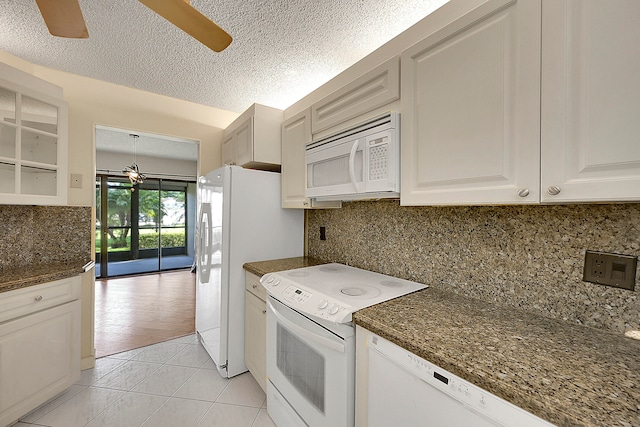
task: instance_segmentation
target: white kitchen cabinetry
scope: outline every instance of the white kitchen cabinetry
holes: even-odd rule
[[[305,197],[306,183],[306,172],[305,149],[306,144],[311,141],[311,110],[307,109],[283,121],[282,126],[282,159],[281,174],[282,184],[281,188],[282,194],[282,208],[320,208],[341,207],[341,202],[316,201]]]
[[[544,0],[542,10],[542,96],[541,115],[542,201],[552,203],[590,201],[640,201],[640,53],[640,3],[636,0]]]
[[[266,370],[266,300],[267,297],[266,290],[260,282],[260,278],[256,275],[249,272],[245,272],[245,281],[246,287],[245,298],[245,364],[265,393],[266,393],[266,383],[267,379]]]
[[[338,90],[337,90],[311,106],[311,130],[314,135],[322,131],[335,126],[399,99],[400,95],[400,64],[399,57],[395,57],[357,78]]]
[[[628,201],[640,201],[640,145],[637,140],[640,130],[640,56],[632,54],[640,43],[640,28],[637,24],[640,3],[632,0],[599,1],[595,0],[475,0],[447,4],[434,32],[402,53],[402,154],[401,205],[462,205]]]
[[[0,97],[2,103],[0,110],[0,204],[66,205],[67,183],[67,134],[68,118],[67,105],[62,98],[62,89],[4,64],[0,63]]]
[[[282,123],[282,163],[281,174],[282,184],[281,188],[282,194],[282,208],[303,208],[310,207],[310,200],[305,197],[306,181],[305,150],[305,144],[311,141],[311,131],[310,108],[293,116]]]
[[[236,165],[255,169],[278,170],[281,162],[281,133],[280,128],[283,117],[283,111],[255,103],[226,128],[224,132],[222,148],[222,156],[223,164]]]
[[[401,205],[506,204],[539,202],[540,151],[539,147],[540,71],[540,0],[473,0],[447,4],[449,14],[439,14],[451,22],[439,22],[438,29],[402,53],[401,188]]]
[[[80,276],[6,292],[0,294],[0,426],[6,426],[68,388],[80,378]]]

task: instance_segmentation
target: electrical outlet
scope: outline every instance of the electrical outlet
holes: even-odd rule
[[[623,255],[592,251],[587,250],[585,254],[585,260],[582,280],[603,285],[617,287],[630,290],[634,290],[637,264],[637,257],[633,256]]]
[[[70,177],[70,188],[82,188],[82,174],[76,174],[72,173]]]
[[[606,272],[606,262],[604,256],[597,254],[592,254],[592,261],[590,269],[592,276],[595,278],[604,279]]]
[[[321,226],[320,229],[320,240],[326,240],[326,228],[323,226]]]

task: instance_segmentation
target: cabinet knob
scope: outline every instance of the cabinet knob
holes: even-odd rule
[[[308,201],[304,201],[303,204],[304,206],[308,206],[309,204],[309,202]]]
[[[527,197],[530,193],[528,189],[526,188],[525,188],[518,190],[518,192],[517,193],[519,197]]]
[[[253,284],[252,287],[253,289],[257,289],[257,285],[255,284]]]
[[[548,187],[547,191],[549,195],[557,195],[561,192],[561,188],[558,186],[552,186]]]
[[[37,302],[41,301],[44,298],[40,295],[36,297],[33,299]]]
[[[265,314],[266,314],[266,310],[262,310],[262,313]]]

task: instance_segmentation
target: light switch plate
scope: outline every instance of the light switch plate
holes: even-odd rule
[[[610,253],[599,252],[587,250],[585,254],[585,260],[583,274],[583,281],[630,290],[634,290],[635,286],[636,277],[637,257]]]

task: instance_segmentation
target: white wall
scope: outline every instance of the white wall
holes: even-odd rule
[[[55,70],[33,64],[0,50],[0,61],[20,70],[61,87],[69,107],[68,173],[82,174],[82,189],[68,188],[68,205],[93,206],[95,198],[95,125],[100,125],[200,141],[198,174],[205,174],[221,166],[221,145],[223,129],[237,117],[236,113],[175,99]],[[95,279],[92,270],[82,275],[82,341],[81,345],[82,369],[94,366],[93,312]]]
[[[68,188],[68,205],[92,206],[94,197],[95,153],[94,126],[100,125],[137,131],[196,140],[200,142],[200,161],[198,174],[204,174],[221,166],[221,144],[223,129],[237,117],[237,113],[197,104],[59,71],[36,65],[0,50],[0,61],[63,88],[64,98],[69,103],[69,173],[78,173],[83,175],[83,187],[79,189]]]

